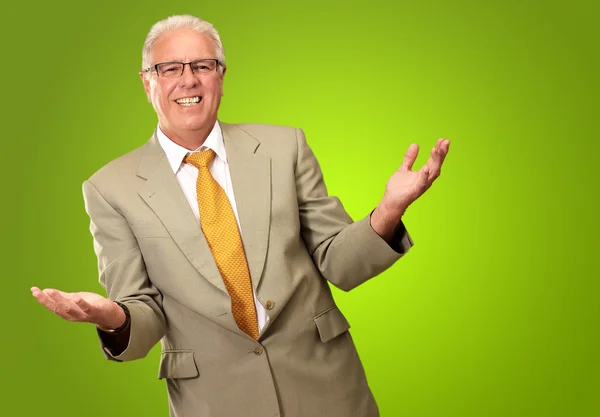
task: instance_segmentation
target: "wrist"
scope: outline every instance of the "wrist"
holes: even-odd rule
[[[385,240],[389,242],[395,234],[398,227],[401,223],[401,219],[404,213],[405,209],[397,207],[390,207],[382,201],[375,209],[372,214],[370,220],[371,226],[376,233]]]
[[[113,308],[106,323],[98,324],[97,327],[101,330],[105,332],[113,333],[118,332],[124,329],[129,324],[130,318],[128,308],[124,304],[117,301],[113,301]]]
[[[376,208],[376,210],[379,210],[382,217],[390,221],[399,220],[404,214],[408,206],[402,205],[395,203],[389,201],[384,197],[380,202]]]

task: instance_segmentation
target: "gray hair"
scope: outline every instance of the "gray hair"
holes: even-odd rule
[[[142,53],[142,69],[144,70],[151,66],[151,57],[152,49],[158,38],[169,31],[185,28],[191,29],[209,36],[214,42],[216,49],[217,58],[221,64],[220,69],[225,63],[224,49],[218,33],[212,24],[192,15],[174,15],[155,23],[151,28],[144,42]]]

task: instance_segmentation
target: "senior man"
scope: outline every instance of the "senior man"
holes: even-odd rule
[[[158,125],[147,143],[101,168],[82,185],[98,260],[100,280],[109,298],[93,293],[67,293],[53,289],[32,288],[32,296],[54,313],[70,321],[90,322],[96,326],[107,359],[127,362],[144,357],[160,339],[163,348],[158,375],[166,380],[171,416],[234,417],[374,417],[379,413],[349,331],[350,326],[334,302],[328,282],[347,291],[384,271],[410,249],[412,242],[400,218],[409,206],[438,178],[450,141],[439,139],[426,164],[416,172],[412,167],[418,152],[416,143],[410,146],[400,168],[390,177],[380,204],[361,220],[354,223],[337,199],[328,195],[319,166],[300,129],[256,124],[226,124],[217,119],[226,67],[220,36],[209,22],[184,14],[160,21],[151,28],[144,44],[141,77],[144,89],[158,116]]]

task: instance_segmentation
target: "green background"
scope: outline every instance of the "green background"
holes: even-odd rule
[[[192,13],[214,23],[222,35],[228,66],[220,118],[228,122],[260,122],[302,127],[322,166],[330,193],[339,196],[352,216],[359,220],[379,202],[386,182],[412,141],[423,146],[416,167],[420,167],[438,136],[453,140],[440,180],[406,212],[405,222],[416,244],[408,255],[379,277],[349,293],[334,292],[348,319],[383,416],[502,416],[600,416],[600,345],[598,185],[599,87],[599,15],[593,1],[560,1],[302,1],[287,4],[276,1],[108,1],[100,2],[11,2],[2,6],[1,93],[3,277],[0,414],[10,416],[167,416],[166,387],[157,377],[159,351],[156,347],[145,360],[121,364],[104,361],[92,326],[61,321],[30,297],[30,286],[101,292],[81,189],[82,182],[110,160],[145,142],[157,123],[138,78],[143,40],[152,23],[171,14]]]

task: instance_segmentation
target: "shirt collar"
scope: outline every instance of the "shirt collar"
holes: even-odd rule
[[[218,121],[216,121],[214,126],[206,140],[200,147],[193,151],[191,151],[177,144],[168,138],[162,131],[158,125],[156,133],[159,142],[166,155],[170,165],[174,173],[177,173],[182,163],[185,156],[189,153],[202,151],[210,148],[214,151],[217,157],[227,164],[227,158],[221,129]]]

